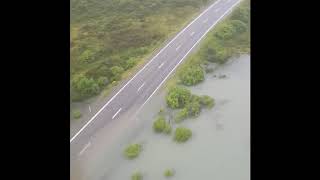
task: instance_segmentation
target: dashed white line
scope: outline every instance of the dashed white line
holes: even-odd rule
[[[123,108],[121,108],[113,115],[112,119],[114,119],[121,110]]]
[[[204,20],[203,23],[206,23],[208,20],[208,18]]]
[[[189,35],[192,36],[193,36],[195,32],[193,32]]]
[[[161,63],[162,64],[158,66],[159,70],[164,64],[164,63],[165,62]]]
[[[80,152],[78,155],[79,155],[79,156],[83,154],[83,153],[91,144],[91,142],[89,142]]]
[[[89,104],[89,110],[91,113],[91,108]]]
[[[138,89],[137,92],[145,85],[145,81]]]
[[[180,44],[176,49],[177,52],[181,46]]]

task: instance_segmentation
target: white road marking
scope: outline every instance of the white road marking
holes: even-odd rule
[[[170,75],[178,66],[184,59],[192,50],[203,38],[221,19],[228,13],[232,10],[232,8],[238,4],[241,0],[239,0],[228,9],[222,16],[218,18],[214,24],[210,26],[210,27],[196,42],[189,50],[180,60],[175,66],[169,73],[165,78],[158,86],[153,92],[147,99],[140,107],[133,117],[135,117],[140,111],[143,107],[149,100],[154,94],[161,86]]]
[[[112,119],[114,119],[119,112],[120,112],[122,108],[121,108],[113,115]]]
[[[204,20],[203,23],[206,23],[208,20],[208,18]]]
[[[145,85],[145,81],[138,89],[137,92]]]
[[[89,110],[91,113],[91,108],[89,104]]]
[[[159,69],[163,66],[165,62],[162,62],[164,63],[160,63],[162,64],[158,66]]]
[[[138,75],[159,55],[163,51],[176,39],[190,26],[204,14],[213,7],[219,2],[222,0],[218,0],[211,5],[196,18],[191,22],[182,30],[163,48],[149,61],[146,65],[135,74],[135,76],[130,79],[115,95],[99,110],[84,126],[70,139],[70,143],[88,126],[100,113],[120,92]]]
[[[195,32],[193,32],[189,35],[192,36],[193,36]]]
[[[79,156],[83,154],[83,153],[91,144],[91,142],[89,142],[80,152],[78,155],[79,155]]]
[[[218,8],[213,11],[216,12],[217,12],[221,9],[219,8]]]
[[[181,46],[180,44],[176,49],[177,52]]]

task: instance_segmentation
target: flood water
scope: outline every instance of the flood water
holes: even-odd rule
[[[240,57],[231,59],[228,63],[216,69],[214,72],[207,74],[204,82],[198,85],[189,88],[193,94],[202,95],[208,95],[214,98],[216,103],[213,109],[203,109],[199,117],[192,119],[188,119],[179,124],[174,124],[173,128],[180,126],[184,126],[190,128],[193,134],[191,139],[185,143],[178,144],[173,141],[173,135],[155,134],[152,128],[152,124],[157,115],[159,109],[165,107],[165,89],[159,90],[150,100],[139,113],[133,124],[124,127],[120,124],[118,127],[121,131],[113,130],[119,134],[112,134],[113,139],[112,143],[105,145],[103,158],[99,158],[93,161],[86,161],[93,170],[88,171],[88,176],[84,179],[98,179],[123,180],[130,179],[133,172],[138,171],[142,172],[144,180],[159,180],[166,179],[163,174],[166,169],[171,168],[175,169],[175,175],[169,179],[182,180],[209,179],[226,180],[250,180],[250,55],[241,55]],[[130,143],[142,143],[143,149],[138,158],[132,160],[128,160],[123,157],[122,150]],[[111,136],[112,131],[104,130],[103,137]],[[219,78],[220,75],[226,75],[226,78]],[[101,140],[101,144],[106,141]]]

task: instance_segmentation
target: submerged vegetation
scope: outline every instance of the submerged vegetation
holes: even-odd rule
[[[132,144],[130,145],[125,149],[124,154],[128,159],[133,159],[137,157],[140,153],[142,149],[142,145],[138,144]]]
[[[131,180],[142,180],[143,178],[142,173],[138,171],[136,172],[134,172],[131,177]]]
[[[172,177],[174,174],[174,169],[166,169],[164,173],[164,176],[167,177]]]
[[[137,1],[129,0],[71,0],[70,46],[71,80],[71,98],[72,101],[79,101],[98,94],[102,90],[116,85],[116,82],[121,80],[125,73],[141,62],[154,50],[158,47],[170,36],[177,31],[194,15],[198,12],[200,8],[208,4],[209,0],[141,0]],[[78,80],[79,76],[85,83]]]
[[[154,121],[153,126],[154,131],[158,133],[162,133],[163,132],[167,134],[170,134],[171,132],[171,128],[170,124],[166,122],[165,118],[163,116],[159,116],[161,117],[158,117],[156,121]]]
[[[192,131],[190,129],[183,127],[180,127],[176,128],[175,132],[174,139],[176,142],[186,142],[192,135]]]

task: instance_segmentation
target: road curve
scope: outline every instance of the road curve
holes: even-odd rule
[[[205,10],[186,27],[181,31],[157,54],[131,79],[82,127],[76,134],[72,135],[70,142],[70,154],[71,158],[84,151],[88,146],[91,137],[108,122],[115,121],[124,114],[130,112],[130,113],[134,112],[131,116],[135,115],[159,88],[176,68],[185,58],[200,41],[216,24],[218,22],[236,6],[241,0],[218,0]]]

